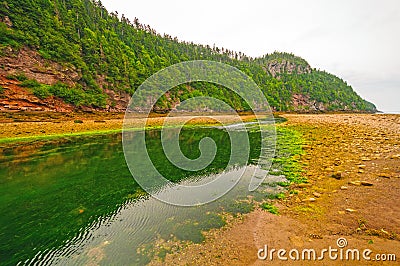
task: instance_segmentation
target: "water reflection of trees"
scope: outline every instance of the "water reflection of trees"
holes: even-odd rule
[[[36,142],[29,145],[9,146],[0,150],[0,209],[3,214],[0,224],[3,234],[0,234],[0,257],[15,264],[19,261],[32,257],[40,250],[60,247],[66,241],[79,234],[83,228],[88,226],[97,220],[115,213],[125,202],[135,200],[140,196],[143,196],[143,192],[133,179],[126,165],[123,152],[121,134],[67,138],[52,142]],[[218,151],[215,159],[207,168],[196,172],[186,171],[179,169],[169,162],[163,152],[161,142],[161,132],[156,130],[146,132],[146,141],[148,152],[156,167],[162,174],[176,182],[187,178],[215,173],[222,171],[229,161],[230,148],[230,140],[227,132],[217,129],[201,129],[191,130],[182,130],[179,138],[182,151],[186,156],[193,159],[199,156],[198,142],[205,137],[210,137],[217,143]],[[252,145],[252,157],[257,156],[257,145]],[[258,135],[253,133],[250,137],[250,143],[255,143]],[[135,141],[137,132],[132,132],[131,139]]]

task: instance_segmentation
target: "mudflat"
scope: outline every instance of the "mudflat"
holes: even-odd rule
[[[121,131],[123,127],[124,117],[124,113],[94,113],[90,114],[82,113],[53,113],[49,112],[37,113],[26,113],[22,112],[14,113],[3,113],[0,113],[0,142],[7,142],[7,140],[17,141],[19,140],[50,137],[68,134],[87,134],[99,132],[116,131]],[[207,125],[220,123],[233,123],[241,121],[239,120],[248,121],[254,120],[255,116],[250,114],[244,114],[240,116],[224,115],[211,115],[207,117],[194,114],[195,115],[170,117],[168,121],[169,125],[177,124],[181,124],[186,121],[188,125]],[[149,118],[141,117],[131,119],[130,126],[141,125],[144,120],[146,120],[146,127],[162,127],[166,119],[164,115],[153,115]]]
[[[275,201],[280,215],[275,215],[259,208],[237,219],[230,219],[225,227],[204,233],[207,240],[200,244],[183,245],[178,252],[167,254],[164,261],[157,258],[152,261],[151,265],[263,265],[267,264],[282,265],[298,264],[303,265],[370,265],[377,264],[375,255],[380,254],[388,256],[395,253],[397,262],[400,258],[400,204],[398,200],[400,193],[400,115],[332,114],[309,115],[297,114],[283,114],[288,121],[277,126],[291,128],[301,133],[304,140],[304,154],[299,158],[304,170],[302,174],[309,181],[304,184],[293,184],[288,189],[285,198]],[[122,130],[123,114],[44,114],[36,115],[20,113],[12,114],[2,113],[0,121],[0,140],[6,140],[10,138],[29,138],[37,136],[45,136],[113,130]],[[340,250],[337,244],[338,238],[344,238],[348,244],[341,250],[358,249],[360,253],[369,248],[372,252],[369,261],[362,258],[362,253],[360,260],[331,260],[327,253],[322,261],[306,260],[291,260],[285,261],[278,259],[276,252],[280,249],[293,250],[315,249],[319,258],[321,250],[331,247]],[[258,251],[267,245],[269,251],[276,249],[272,262],[268,253],[266,260],[258,260]],[[191,124],[202,124],[217,123],[213,118],[208,119],[193,116]],[[148,126],[162,126],[164,117],[153,117],[148,122]],[[228,116],[217,118],[226,122],[236,122],[235,118]],[[253,116],[243,116],[243,120],[252,120]],[[379,263],[392,265],[396,263],[388,261]],[[174,118],[178,124],[180,118]]]
[[[398,200],[400,193],[400,115],[374,115],[352,114],[318,115],[302,115],[286,114],[288,121],[280,126],[294,128],[302,133],[305,143],[304,147],[305,153],[300,159],[304,166],[303,174],[308,180],[308,184],[292,185],[288,190],[287,196],[277,202],[280,215],[273,215],[259,208],[239,219],[233,221],[223,228],[205,233],[207,237],[204,243],[190,245],[173,254],[167,254],[165,261],[153,260],[152,265],[272,265],[376,265],[379,258],[379,265],[394,265],[393,254],[400,260],[400,204]],[[317,260],[301,260],[303,249],[315,249]],[[337,259],[330,259],[328,253],[320,260],[322,249],[337,249]],[[300,253],[300,260],[294,261],[288,257],[291,249],[297,249]],[[360,259],[353,260],[350,252],[346,261],[346,251],[359,249]],[[264,249],[267,244],[268,254],[266,260],[260,260],[257,255],[260,249]],[[287,261],[278,259],[277,252],[280,248],[286,250]],[[363,252],[368,249],[372,251],[366,257],[371,260],[363,259]],[[271,261],[270,254],[271,248],[275,250]]]

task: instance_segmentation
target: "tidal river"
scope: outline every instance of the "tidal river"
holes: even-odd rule
[[[281,187],[265,185],[255,192],[248,192],[248,186],[250,175],[246,172],[235,188],[218,200],[209,204],[193,207],[179,207],[164,203],[146,194],[133,179],[126,164],[121,141],[121,134],[103,135],[65,138],[55,141],[37,142],[21,145],[9,145],[1,149],[0,158],[0,207],[1,211],[0,226],[0,265],[31,264],[39,264],[82,265],[91,263],[103,265],[142,265],[148,263],[154,256],[162,257],[171,250],[161,248],[155,244],[169,241],[200,242],[204,240],[203,231],[221,227],[225,224],[224,215],[228,214],[235,215],[251,211],[253,205],[248,199],[249,194],[254,199],[265,197],[266,192],[273,193]],[[213,138],[218,148],[215,158],[211,164],[204,169],[195,172],[182,170],[170,163],[164,154],[160,140],[161,134],[159,130],[146,131],[146,143],[148,152],[156,168],[170,180],[178,184],[194,185],[210,179],[219,174],[235,176],[244,167],[259,159],[260,149],[260,133],[256,130],[248,132],[251,148],[250,157],[247,163],[226,169],[229,160],[230,146],[229,137],[225,129],[213,128],[182,129],[179,139],[181,151],[189,158],[196,159],[199,155],[198,142],[205,137]],[[171,190],[167,187],[157,191],[168,196]],[[282,181],[282,176],[266,182]]]

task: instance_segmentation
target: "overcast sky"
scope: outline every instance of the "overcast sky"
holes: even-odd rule
[[[276,51],[291,52],[306,59],[313,67],[328,71],[342,78],[352,85],[356,92],[364,98],[376,104],[379,110],[387,112],[400,112],[400,1],[396,0],[249,0],[245,1],[233,0],[124,0],[102,0],[103,5],[110,11],[117,11],[132,20],[136,16],[143,24],[148,24],[159,33],[167,33],[182,40],[203,44],[208,44],[243,52],[248,55],[255,57]]]

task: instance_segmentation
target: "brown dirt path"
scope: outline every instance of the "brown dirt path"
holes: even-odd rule
[[[192,244],[177,253],[167,255],[164,262],[154,260],[152,265],[315,265],[397,265],[400,260],[400,204],[398,200],[400,193],[400,115],[371,115],[342,114],[338,115],[284,115],[290,120],[282,126],[294,128],[302,132],[306,143],[304,148],[306,153],[302,158],[305,174],[310,184],[293,186],[289,189],[299,192],[277,202],[281,215],[277,216],[258,209],[224,228],[206,233],[207,239],[203,244]],[[378,254],[396,254],[397,262],[368,261],[364,260],[356,261],[330,260],[326,254],[323,261],[279,261],[275,252],[274,261],[257,259],[257,251],[267,245],[271,249],[286,249],[288,253],[293,248],[300,250],[314,248],[318,253],[325,248],[338,248],[336,241],[341,237],[346,238],[348,245],[343,250],[358,248],[361,252],[365,249],[372,249],[371,260]]]

